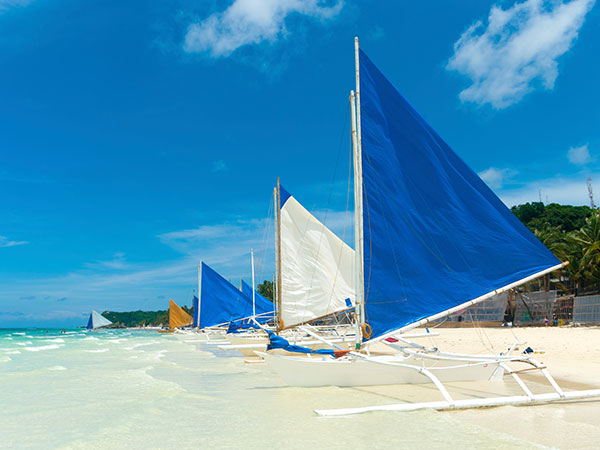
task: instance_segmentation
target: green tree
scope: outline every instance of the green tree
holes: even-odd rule
[[[584,206],[561,205],[554,203],[546,205],[540,202],[534,202],[512,207],[511,210],[530,230],[539,230],[543,228],[548,224],[553,227],[560,226],[563,231],[568,232],[580,229],[585,224],[585,220],[592,214],[592,208]]]
[[[577,249],[578,255],[580,259],[578,266],[578,278],[591,283],[598,283],[600,280],[600,211],[594,211],[591,217],[587,218],[584,225],[578,230],[569,233],[568,239],[572,245],[574,250]]]
[[[565,234],[560,225],[554,226],[547,222],[541,229],[535,229],[534,234],[552,253],[562,260],[561,256],[565,251]],[[550,284],[551,274],[547,274],[542,278],[543,288],[547,292],[550,288]]]
[[[263,296],[264,297],[272,301],[274,301],[274,287],[272,282],[264,279],[263,283],[257,285],[257,292]]]

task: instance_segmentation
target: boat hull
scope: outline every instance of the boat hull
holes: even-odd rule
[[[428,368],[448,367],[442,370],[433,369],[435,376],[443,382],[486,380],[492,379],[496,371],[500,370],[495,363],[479,364],[467,364],[454,361],[437,361],[422,360],[417,357],[402,358],[390,357],[374,357],[370,359],[354,358],[347,359],[282,357],[278,355],[257,352],[275,372],[279,374],[288,385],[302,387],[333,386],[347,387],[354,386],[409,384],[420,384],[431,383],[431,379],[417,370],[389,363],[397,363]]]

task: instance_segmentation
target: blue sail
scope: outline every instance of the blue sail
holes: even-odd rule
[[[198,327],[199,325],[199,311],[200,313],[199,305],[199,301],[198,297],[194,295],[193,300],[193,327]]]
[[[252,316],[252,299],[248,297],[206,264],[202,262],[201,273],[200,314],[200,328],[203,328],[223,324]]]
[[[255,302],[255,307],[256,315],[259,316],[256,320],[261,323],[264,323],[268,321],[273,318],[274,310],[274,303],[269,300],[257,292],[256,291]],[[246,296],[252,301],[252,287],[242,280],[242,293]]]
[[[362,143],[365,317],[375,337],[453,307],[561,263],[513,214],[476,174],[454,152],[385,77],[364,53],[360,51],[360,87]]]

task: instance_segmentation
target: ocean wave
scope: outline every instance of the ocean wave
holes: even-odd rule
[[[27,351],[35,352],[40,351],[57,349],[63,347],[63,345],[52,344],[50,345],[43,346],[27,347],[23,348]]]
[[[58,366],[49,367],[48,370],[55,371],[63,371],[67,370],[67,368],[63,366],[58,365]]]
[[[90,350],[85,350],[85,352],[92,353],[102,353],[107,352],[111,349],[105,348],[104,349]]]
[[[45,339],[44,342],[49,342],[62,343],[66,342],[63,339],[59,338],[54,338],[56,339]]]
[[[0,362],[8,362],[12,360],[9,356],[0,356]]]
[[[31,345],[32,343],[32,341],[26,341],[24,342],[18,342],[17,345],[24,346]]]
[[[99,340],[99,339],[95,337],[89,336],[90,337],[86,337],[81,340],[85,341],[90,340],[95,340],[95,341]]]
[[[12,333],[12,335],[19,336],[24,336],[27,334],[23,332],[14,332],[16,333]]]
[[[139,343],[134,345],[130,347],[125,347],[125,350],[131,350],[136,349],[136,348],[145,346],[158,344],[162,342],[160,341],[152,341],[144,343]]]
[[[20,354],[22,353],[18,350],[12,350],[14,351],[10,351],[6,352],[7,356],[9,354]]]

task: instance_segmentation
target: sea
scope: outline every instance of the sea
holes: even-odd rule
[[[219,350],[216,346],[193,337],[168,335],[146,330],[105,330],[89,332],[81,329],[2,329],[0,335],[0,448],[5,449],[290,449],[512,449],[549,448],[469,421],[456,414],[432,411],[398,412],[377,412],[345,417],[318,417],[313,410],[371,405],[394,402],[380,393],[363,389],[330,387],[314,388],[289,387],[263,364],[247,364],[237,352]]]

